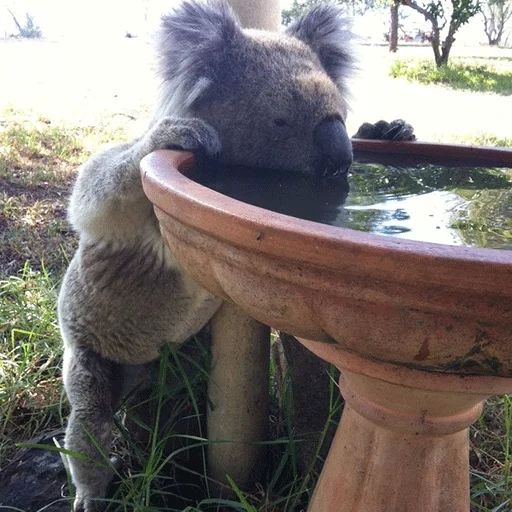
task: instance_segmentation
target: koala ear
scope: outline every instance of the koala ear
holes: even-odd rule
[[[222,76],[223,72],[229,65],[226,61],[229,49],[236,41],[241,32],[240,24],[230,7],[222,0],[184,0],[170,14],[163,16],[157,42],[157,54],[159,62],[159,74],[164,83],[164,89],[175,97],[174,103],[181,102],[183,107],[188,107],[205,92],[215,79]]]
[[[318,5],[302,16],[286,29],[286,33],[299,39],[310,47],[316,53],[328,75],[340,88],[345,89],[345,82],[354,67],[355,61],[351,47],[351,42],[353,38],[350,23],[347,19],[343,17],[339,7],[327,3]]]

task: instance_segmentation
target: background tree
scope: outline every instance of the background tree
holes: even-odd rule
[[[402,4],[422,14],[432,27],[432,37],[431,42],[437,68],[447,64],[451,48],[455,40],[455,33],[475,15],[480,11],[480,7],[479,0],[431,0],[425,4],[421,5],[414,0],[401,0]],[[441,33],[448,24],[448,30],[445,38],[441,41]]]
[[[502,40],[506,24],[512,17],[512,0],[488,0],[482,4],[482,13],[484,20],[484,30],[488,39],[489,45],[501,45]]]

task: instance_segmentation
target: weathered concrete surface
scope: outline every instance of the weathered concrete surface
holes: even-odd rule
[[[242,488],[251,488],[263,474],[264,446],[255,443],[267,440],[269,412],[269,383],[270,329],[250,317],[233,305],[224,302],[211,324],[212,356],[210,381],[208,391],[210,406],[208,410],[208,439],[215,442],[208,445],[208,464],[210,476],[215,480],[225,483],[227,474]]]
[[[274,0],[262,0],[250,2],[246,0],[228,0],[231,5],[237,14],[241,22],[244,27],[271,30],[278,30],[281,23],[281,2]]]

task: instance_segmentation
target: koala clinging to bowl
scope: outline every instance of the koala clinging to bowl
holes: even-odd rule
[[[163,86],[160,100],[149,129],[133,142],[116,146],[92,157],[80,171],[70,202],[69,219],[79,235],[79,247],[66,274],[59,298],[58,312],[64,344],[64,384],[72,409],[66,433],[65,448],[83,454],[86,458],[69,457],[69,466],[76,489],[75,510],[94,511],[103,509],[100,499],[104,497],[111,474],[102,467],[103,457],[110,450],[113,416],[123,396],[144,378],[144,370],[155,360],[164,344],[180,344],[197,332],[211,319],[221,302],[183,274],[161,236],[152,205],[143,193],[139,168],[140,159],[157,149],[177,148],[194,152],[199,159],[214,159],[224,165],[238,165],[322,176],[344,176],[352,161],[351,144],[345,128],[347,84],[351,69],[350,34],[338,10],[330,5],[320,5],[294,23],[282,34],[243,29],[228,6],[222,1],[186,0],[163,20],[158,48]]]

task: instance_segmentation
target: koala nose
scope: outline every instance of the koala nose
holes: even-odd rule
[[[320,122],[314,129],[314,141],[320,150],[320,158],[318,168],[319,174],[328,176],[343,175],[347,173],[352,163],[353,157],[351,140],[348,135],[344,124],[340,119],[328,118]]]

